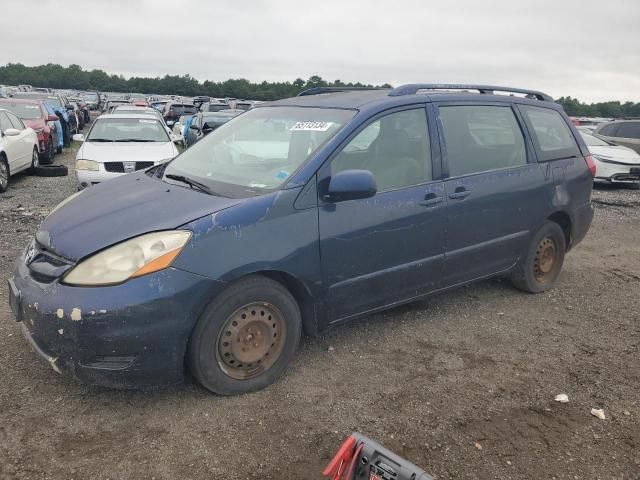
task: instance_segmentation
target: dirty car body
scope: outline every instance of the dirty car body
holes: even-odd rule
[[[86,382],[118,387],[179,382],[203,318],[216,314],[216,299],[223,298],[249,278],[259,278],[285,292],[297,304],[302,332],[314,336],[346,321],[474,281],[511,272],[527,260],[531,243],[549,223],[561,232],[563,248],[569,249],[585,236],[593,216],[590,198],[593,179],[588,167],[588,149],[560,106],[545,99],[415,88],[321,93],[261,105],[231,120],[171,162],[97,185],[59,207],[46,219],[17,262],[15,275],[10,281],[12,308],[30,342],[58,369]],[[167,267],[110,284],[82,285],[69,283],[70,274],[95,256],[143,235],[166,232],[187,232],[188,239]],[[195,376],[213,392],[236,393],[265,386],[246,373],[248,387],[216,387],[201,381],[207,370]],[[459,162],[476,157],[463,145],[478,145],[477,167],[464,170]],[[249,134],[257,126],[271,129],[266,143]],[[228,354],[212,337],[210,350]],[[531,132],[548,119],[547,129],[537,136]],[[219,359],[222,375],[234,369]],[[565,144],[559,141],[552,128],[561,128]],[[551,132],[547,142],[556,150],[546,150],[543,134]],[[503,159],[504,165],[495,165],[494,157]]]

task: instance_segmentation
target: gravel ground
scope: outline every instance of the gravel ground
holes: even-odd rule
[[[543,295],[524,295],[502,280],[487,281],[371,317],[316,339],[304,339],[297,357],[283,379],[267,390],[239,397],[224,398],[211,395],[192,382],[172,388],[145,392],[108,390],[80,385],[55,373],[29,349],[11,315],[4,286],[0,293],[0,478],[35,479],[147,479],[206,478],[315,479],[341,441],[353,430],[367,434],[439,478],[584,479],[640,479],[640,191],[602,187],[594,192],[596,218],[587,239],[568,256],[557,288]],[[0,262],[3,283],[10,275],[17,255],[50,209],[77,189],[71,168],[68,178],[41,178],[18,174],[8,192],[0,196]],[[75,153],[69,150],[56,160],[71,167]],[[570,402],[563,405],[552,400],[559,392],[568,394]],[[589,415],[592,407],[604,408],[606,420]]]

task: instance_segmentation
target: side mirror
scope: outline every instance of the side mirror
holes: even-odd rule
[[[330,180],[324,199],[331,202],[338,202],[350,200],[369,198],[375,195],[377,191],[377,185],[373,174],[367,170],[344,170],[334,175]]]
[[[50,122],[55,122],[59,120],[57,116],[55,115],[48,115],[46,120]]]
[[[182,136],[176,135],[172,133],[171,132],[170,137],[171,141],[174,143],[178,143],[182,141],[183,141]]]
[[[84,142],[85,140],[85,138],[83,134],[74,134],[72,138],[74,142],[75,141],[80,142]]]
[[[13,128],[8,128],[3,132],[5,136],[16,136],[20,135],[20,130]]]

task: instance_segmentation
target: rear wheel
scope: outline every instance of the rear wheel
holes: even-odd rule
[[[191,371],[197,380],[210,391],[224,395],[235,395],[264,388],[275,381],[284,371],[294,354],[301,335],[301,321],[299,308],[295,300],[283,286],[273,280],[260,276],[252,276],[238,282],[223,292],[208,306],[193,331],[189,346],[188,359]]]
[[[514,269],[511,274],[512,283],[521,290],[532,293],[539,293],[547,290],[554,285],[561,271],[564,259],[566,247],[565,234],[558,224],[548,221],[543,226],[532,239],[525,256]]]
[[[9,184],[10,174],[8,163],[6,158],[2,155],[0,155],[0,193],[5,192],[8,188]]]
[[[53,139],[49,136],[47,148],[46,152],[42,155],[42,163],[47,164],[48,164],[52,163],[55,155],[55,149],[53,143]]]

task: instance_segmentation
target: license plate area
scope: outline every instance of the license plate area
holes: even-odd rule
[[[10,307],[15,318],[17,322],[22,322],[22,302],[21,295],[19,291],[15,285],[12,279],[8,279],[9,295],[9,299]]]

